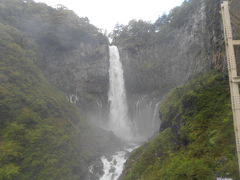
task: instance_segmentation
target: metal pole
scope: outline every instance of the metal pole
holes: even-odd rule
[[[229,81],[231,97],[233,115],[236,144],[238,160],[239,168],[239,173],[240,171],[240,97],[239,90],[240,78],[237,73],[237,67],[235,53],[234,46],[236,45],[240,45],[239,40],[233,40],[233,36],[232,29],[230,13],[229,8],[229,2],[224,0],[221,6],[221,11],[224,29],[225,41],[227,59],[228,65]]]

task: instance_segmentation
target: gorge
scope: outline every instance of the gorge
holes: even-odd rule
[[[154,22],[146,22],[142,20],[132,20],[126,25],[118,25],[108,36],[89,22],[88,18],[79,16],[64,6],[50,7],[42,3],[37,3],[32,0],[0,0],[0,180],[157,180],[210,180],[220,178],[239,179],[230,97],[221,18],[219,13],[221,0],[187,0],[167,14],[161,16]],[[232,0],[231,13],[239,19],[240,0]],[[234,37],[240,37],[240,24],[234,27]],[[239,59],[239,47],[236,47],[236,54]],[[112,39],[111,44],[108,38]]]

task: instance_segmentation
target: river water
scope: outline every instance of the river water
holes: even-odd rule
[[[131,152],[139,146],[136,145],[130,145],[130,146],[126,148],[122,151],[117,152],[111,156],[108,157],[104,156],[101,157],[101,160],[103,164],[103,169],[104,173],[102,177],[98,180],[117,180],[120,176],[123,170],[124,166],[125,163]]]

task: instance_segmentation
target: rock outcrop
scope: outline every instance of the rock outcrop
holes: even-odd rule
[[[112,35],[114,44],[118,46],[120,50],[120,55],[123,62],[130,111],[130,115],[132,119],[139,119],[138,111],[143,112],[147,109],[151,109],[150,113],[163,96],[171,89],[188,81],[198,75],[214,69],[227,75],[227,64],[225,51],[224,36],[220,11],[221,5],[221,0],[192,0],[186,1],[180,6],[175,8],[167,15],[163,15],[153,24],[139,20],[139,21],[131,20],[127,26],[120,25],[116,27]],[[231,12],[234,16],[239,17],[239,1],[231,1]],[[144,120],[141,120],[141,126],[145,127],[147,122],[152,126],[152,116],[144,117]],[[143,98],[145,102],[141,104],[145,104],[141,109],[137,111]],[[240,27],[234,26],[235,37]]]
[[[109,65],[108,60],[108,45],[109,43],[107,37],[102,34],[99,29],[90,24],[88,18],[80,18],[73,12],[63,6],[59,6],[55,9],[41,3],[36,3],[32,0],[20,1],[13,1],[2,2],[0,8],[1,13],[0,22],[13,26],[23,32],[34,40],[37,45],[39,59],[37,63],[48,79],[59,89],[64,92],[69,101],[77,104],[84,110],[97,105],[97,104],[106,104],[108,88],[108,69]]]
[[[78,47],[69,52],[61,52],[50,60],[46,60],[44,71],[49,79],[54,84],[63,91],[64,91],[66,95],[70,102],[77,104],[82,108],[87,109],[90,107],[98,106],[98,104],[102,104],[107,103],[108,82],[108,71],[109,67],[108,52],[108,46],[107,41],[102,42],[97,39],[96,38],[95,42],[89,43],[80,43]]]
[[[125,76],[127,88],[127,91],[132,94],[141,93],[151,93],[159,89],[163,94],[176,85],[182,84],[193,77],[197,74],[208,71],[213,68],[224,71],[225,67],[224,58],[224,48],[221,21],[221,17],[219,12],[220,8],[220,0],[204,0],[198,1],[195,0],[183,3],[183,5],[172,10],[170,14],[166,18],[166,22],[163,22],[159,25],[161,18],[153,24],[155,31],[148,30],[145,34],[133,34],[131,37],[131,25],[128,25],[129,32],[129,37],[124,39],[123,33],[116,37],[114,43],[118,45],[120,48],[121,55],[125,69]],[[145,41],[139,43],[138,39],[140,39],[145,36],[146,39],[151,39],[151,42]],[[130,43],[129,38],[132,38]]]

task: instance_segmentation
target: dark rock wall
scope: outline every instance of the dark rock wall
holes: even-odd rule
[[[46,60],[45,66],[44,70],[46,74],[55,85],[65,92],[66,95],[69,100],[79,105],[83,108],[86,109],[97,104],[98,101],[106,104],[107,99],[108,85],[108,71],[109,67],[108,54],[108,44],[100,42],[96,39],[94,43],[80,43],[78,47],[73,50],[69,52],[60,53],[59,55],[52,58],[51,61]]]
[[[220,0],[207,0],[195,1],[197,0],[191,2],[193,5],[193,9],[182,9],[189,11],[187,16],[185,18],[184,23],[175,28],[170,28],[172,30],[164,33],[155,32],[155,39],[152,44],[144,47],[137,47],[133,50],[129,48],[122,42],[118,44],[125,70],[125,75],[127,90],[127,92],[131,94],[142,93],[151,93],[159,89],[164,94],[170,89],[180,84],[182,84],[196,75],[203,72],[206,72],[213,68],[223,71],[225,67],[224,58],[224,47],[220,12],[219,14],[220,6]],[[166,36],[166,40],[157,40],[160,36]]]
[[[134,45],[134,41],[130,46],[128,40],[125,41],[117,39],[113,42],[119,46],[121,56],[124,66],[127,91],[131,97],[132,94],[151,94],[157,90],[164,94],[172,88],[185,82],[200,73],[206,72],[212,69],[215,69],[224,73],[227,74],[227,65],[226,60],[224,38],[222,22],[220,11],[221,1],[219,0],[192,0],[188,6],[184,7],[184,5],[180,6],[179,16],[183,17],[177,25],[170,23],[160,31],[155,31],[155,34],[149,32],[148,39],[152,39],[151,43],[139,44]],[[236,0],[230,3],[231,13],[236,17],[240,17],[239,10],[240,2]],[[239,33],[239,26],[234,25],[234,34],[236,38]]]

